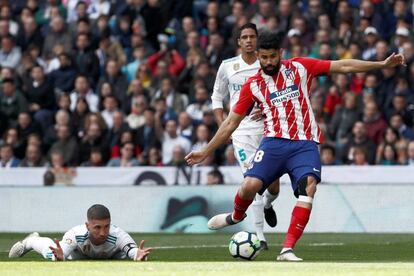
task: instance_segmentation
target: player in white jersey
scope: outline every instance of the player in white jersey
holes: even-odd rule
[[[223,104],[229,95],[230,110],[238,102],[242,85],[251,77],[257,73],[260,68],[260,64],[255,54],[257,39],[257,29],[255,24],[248,23],[240,27],[238,41],[241,50],[241,54],[235,57],[223,61],[218,70],[214,86],[212,97],[212,105],[216,120],[219,126],[224,120]],[[262,118],[261,110],[255,106],[251,110],[250,116],[246,116],[236,130],[232,135],[232,141],[234,149],[234,153],[244,174],[247,170],[263,137],[264,129],[264,124]],[[269,226],[275,227],[277,223],[276,214],[272,207],[272,202],[277,198],[279,191],[279,182],[277,179],[268,189],[263,196],[257,194],[253,205],[253,210],[256,234],[261,242],[261,248],[267,250],[268,246],[263,232],[264,222],[264,215]]]
[[[21,257],[32,250],[42,255],[45,259],[62,261],[65,260],[91,259],[122,259],[129,258],[136,261],[145,261],[152,248],[144,248],[144,241],[142,240],[139,247],[127,232],[110,223],[110,212],[104,205],[95,204],[88,209],[87,216],[87,222],[82,225],[75,226],[65,233],[61,241],[55,240],[45,237],[40,237],[37,231],[31,234],[23,240],[14,244],[9,253],[10,258]]]

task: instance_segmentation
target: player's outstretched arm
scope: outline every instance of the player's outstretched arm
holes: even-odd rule
[[[49,247],[52,251],[54,255],[56,260],[59,261],[64,261],[64,256],[63,251],[60,244],[59,240],[55,240],[56,248],[51,246]]]
[[[186,156],[185,159],[188,165],[192,165],[197,164],[201,162],[216,150],[219,146],[227,141],[232,133],[235,131],[244,117],[232,111],[223,123],[222,123],[217,132],[209,143],[204,148],[199,151],[193,151]]]
[[[405,59],[402,54],[398,54],[392,53],[388,58],[383,61],[366,61],[354,59],[348,59],[333,61],[331,63],[330,69],[330,73],[349,73],[366,72],[372,70],[395,67],[401,65],[405,65]]]
[[[134,261],[146,261],[148,256],[152,250],[152,248],[145,248],[144,245],[145,240],[141,240],[140,244],[138,248],[135,256]]]

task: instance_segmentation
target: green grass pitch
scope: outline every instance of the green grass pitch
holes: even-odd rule
[[[139,275],[267,275],[271,274],[286,275],[414,275],[414,234],[305,234],[298,244],[295,250],[298,256],[304,259],[304,263],[282,263],[274,261],[280,249],[284,234],[267,234],[270,250],[262,252],[255,261],[239,261],[232,258],[229,253],[227,247],[231,233],[205,234],[133,234],[133,238],[137,241],[145,239],[147,245],[155,248],[148,263],[137,263],[130,261],[83,261],[58,263],[45,261],[33,252],[20,259],[8,260],[8,250],[14,242],[24,237],[26,234],[0,234],[0,275]],[[61,238],[62,234],[41,234],[54,238]]]

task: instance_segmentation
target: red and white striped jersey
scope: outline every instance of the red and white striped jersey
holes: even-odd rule
[[[247,81],[243,86],[240,93],[240,98],[232,110],[240,115],[245,115],[256,101],[265,117],[264,124],[264,136],[282,138],[293,140],[312,140],[320,144],[323,138],[321,131],[317,123],[311,107],[310,96],[310,88],[312,80],[315,76],[329,73],[330,61],[310,58],[295,58],[281,61],[281,66],[278,72],[272,76],[267,75],[261,70]]]

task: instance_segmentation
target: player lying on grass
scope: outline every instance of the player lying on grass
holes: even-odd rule
[[[87,223],[76,226],[65,233],[61,241],[55,240],[45,237],[40,237],[37,232],[32,233],[23,240],[18,242],[13,245],[9,253],[9,258],[14,258],[21,257],[32,250],[42,255],[45,259],[61,261],[66,260],[93,259],[124,259],[127,257],[135,261],[145,261],[153,248],[144,248],[144,240],[141,241],[139,247],[128,233],[116,226],[111,224],[110,211],[104,206],[96,203],[87,210]]]
[[[346,73],[364,72],[376,69],[390,68],[405,64],[404,57],[400,54],[393,54],[383,61],[377,62],[362,61],[353,59],[333,61],[307,58],[296,58],[282,61],[281,37],[277,34],[263,31],[259,36],[257,53],[261,68],[256,75],[248,79],[241,89],[239,99],[231,112],[207,146],[198,151],[192,152],[184,158],[190,166],[201,162],[229,138],[246,115],[252,105],[258,104],[265,117],[264,136],[234,200],[234,209],[232,213],[219,214],[210,219],[208,223],[209,228],[215,230],[238,223],[245,218],[247,210],[257,193],[262,194],[271,183],[286,173],[290,176],[293,191],[298,200],[293,210],[290,225],[280,254],[276,259],[280,261],[303,261],[294,254],[293,249],[303,232],[309,220],[317,185],[321,180],[321,164],[318,146],[322,138],[322,134],[311,108],[310,95],[309,96],[312,79],[318,76],[333,73]]]

